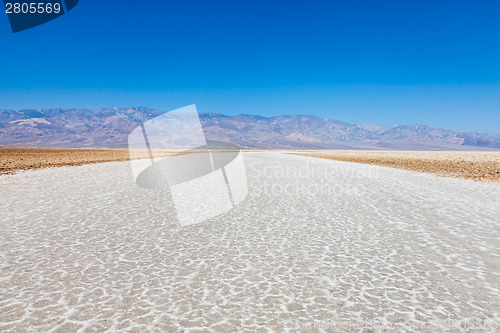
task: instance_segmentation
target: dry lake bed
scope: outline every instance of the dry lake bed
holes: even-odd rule
[[[23,332],[53,331],[58,332],[150,331],[155,332],[308,332],[359,332],[400,331],[412,332],[461,331],[488,332],[499,331],[500,320],[500,183],[444,177],[398,169],[271,152],[244,153],[250,195],[242,203],[227,213],[200,224],[180,228],[168,190],[152,191],[139,188],[134,183],[128,162],[115,162],[24,171],[0,177],[0,331]]]

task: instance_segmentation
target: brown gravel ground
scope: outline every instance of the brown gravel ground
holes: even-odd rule
[[[500,152],[473,152],[425,151],[338,151],[290,151],[289,153],[312,157],[367,164],[372,164],[405,169],[413,171],[433,173],[441,176],[465,178],[477,180],[485,180],[500,181]],[[87,164],[117,161],[129,161],[129,149],[75,149],[8,146],[0,146],[0,174],[11,174],[17,171],[50,167],[67,166],[75,166]],[[178,153],[172,151],[165,151],[160,154],[155,151],[155,156],[171,156]],[[146,151],[139,151],[138,158],[148,158],[150,154]]]
[[[130,159],[128,149],[77,149],[55,148],[25,147],[7,146],[0,146],[0,174],[11,174],[20,170],[24,170],[63,166],[75,166],[94,163],[98,163],[116,161],[126,161]],[[138,158],[148,158],[150,154],[146,151],[139,151]],[[174,152],[166,151],[155,156],[170,156],[175,154]]]
[[[377,165],[398,168],[414,171],[432,173],[442,176],[464,178],[477,180],[500,181],[500,152],[466,152],[462,151],[458,152],[448,151],[300,151],[295,153],[300,155],[342,161]]]

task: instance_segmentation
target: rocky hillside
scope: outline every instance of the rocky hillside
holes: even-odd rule
[[[500,149],[500,135],[457,131],[433,128],[425,125],[399,125],[386,127],[370,124],[357,125],[313,116],[290,116],[264,117],[244,114],[233,116],[211,113],[203,113],[200,117],[208,140],[227,141],[236,143],[245,148],[288,149],[387,149],[420,150],[475,150]],[[123,148],[127,147],[127,138],[130,132],[141,123],[165,112],[146,108],[113,108],[93,110],[75,109],[13,110],[0,110],[0,145],[20,145],[66,147],[96,147]]]

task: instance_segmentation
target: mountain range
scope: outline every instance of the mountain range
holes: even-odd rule
[[[472,132],[457,131],[435,128],[424,125],[396,125],[387,127],[370,124],[357,125],[344,122],[307,115],[267,117],[243,114],[235,116],[230,116],[214,113],[201,113],[200,117],[207,140],[228,141],[249,149],[376,149],[399,150],[493,150],[500,149],[500,135]],[[80,109],[0,110],[0,145],[11,145],[92,148],[126,148],[128,136],[132,130],[142,123],[165,112],[145,107],[127,108],[110,107],[96,110]]]

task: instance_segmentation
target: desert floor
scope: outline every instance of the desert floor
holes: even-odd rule
[[[500,181],[500,152],[436,151],[380,151],[352,150],[348,151],[336,150],[325,151],[280,151],[284,153],[289,153],[340,161],[377,165],[404,169],[414,171],[432,173],[442,176],[464,178],[476,180],[485,180]],[[62,166],[71,166],[116,161],[125,161],[130,159],[128,149],[74,149],[4,146],[0,146],[0,174],[11,174],[17,171]],[[146,151],[134,151],[134,158],[148,158],[150,154]],[[172,151],[156,151],[154,156],[170,156],[178,152]],[[250,152],[260,152],[255,150]]]
[[[228,212],[199,224],[180,228],[169,190],[159,191],[141,189],[135,185],[129,161],[27,171],[0,176],[0,331],[111,332],[131,331],[144,332],[309,332],[325,331],[340,332],[494,332],[500,325],[500,189],[499,183],[440,177],[430,174],[378,166],[267,152],[244,153],[249,193],[243,202]]]
[[[11,174],[17,171],[63,166],[77,166],[87,164],[99,163],[115,161],[126,161],[130,159],[130,154],[128,149],[78,149],[56,148],[26,147],[6,146],[0,146],[0,174]],[[142,151],[134,150],[135,158],[148,158],[150,154],[146,151]],[[158,156],[168,156],[175,153],[164,151]]]
[[[296,153],[304,156],[315,157],[340,161],[377,165],[404,169],[414,171],[432,173],[442,176],[449,177],[456,177],[477,180],[487,180],[500,181],[500,152],[437,151],[338,151],[302,151]]]

